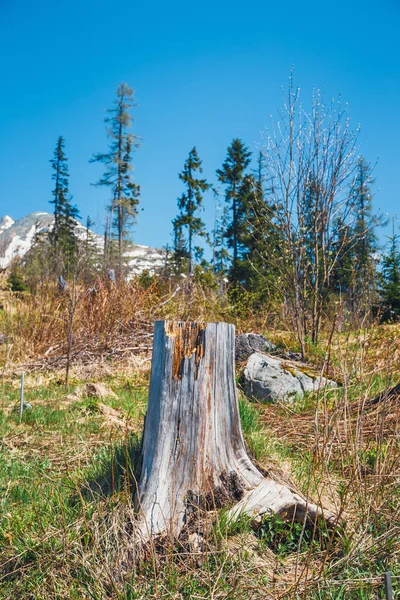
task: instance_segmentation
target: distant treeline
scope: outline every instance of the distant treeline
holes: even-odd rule
[[[317,343],[323,320],[344,310],[348,315],[362,317],[381,308],[390,319],[400,316],[400,264],[399,239],[394,227],[386,255],[378,246],[376,229],[384,223],[372,210],[372,166],[357,152],[358,132],[351,129],[345,106],[333,101],[327,106],[318,91],[313,94],[311,110],[307,113],[300,102],[298,91],[291,80],[280,116],[255,157],[242,140],[234,138],[228,147],[225,161],[216,171],[216,180],[210,183],[202,175],[202,163],[195,146],[191,149],[179,175],[183,191],[177,202],[177,217],[172,221],[173,243],[165,248],[165,264],[160,276],[172,278],[185,276],[227,295],[231,303],[251,305],[258,310],[274,301],[284,303],[288,316],[295,328],[302,350],[307,339]],[[88,218],[86,240],[76,236],[76,220],[79,216],[78,208],[71,202],[67,161],[63,136],[59,137],[51,163],[54,185],[51,202],[54,206],[55,226],[47,236],[38,233],[33,247],[22,264],[14,265],[13,278],[18,267],[27,278],[81,277],[87,282],[101,270],[113,269],[118,277],[126,277],[125,253],[130,243],[131,227],[137,220],[141,188],[133,179],[133,152],[138,146],[138,137],[131,132],[134,92],[123,82],[117,89],[114,103],[105,120],[108,143],[108,152],[95,154],[90,161],[104,164],[104,173],[95,185],[109,187],[110,201],[105,212],[104,249],[90,232],[92,224]],[[208,231],[201,217],[205,193],[215,196],[215,221],[213,231]]]

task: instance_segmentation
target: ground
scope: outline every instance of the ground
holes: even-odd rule
[[[343,385],[337,390],[326,391],[290,405],[256,405],[240,396],[241,421],[249,452],[258,465],[340,515],[340,525],[332,532],[321,523],[313,530],[272,517],[256,528],[249,518],[228,519],[226,509],[207,517],[207,543],[199,546],[195,538],[183,539],[172,545],[161,540],[137,561],[132,557],[131,498],[135,484],[134,469],[146,407],[150,357],[118,364],[106,361],[98,366],[74,367],[68,391],[63,388],[63,371],[27,372],[25,398],[33,407],[23,413],[21,422],[18,415],[20,368],[4,374],[0,386],[0,598],[48,599],[165,598],[187,599],[328,598],[384,598],[382,574],[390,569],[397,590],[400,574],[399,399],[368,406],[365,402],[397,381],[398,372],[392,367],[388,379],[388,359],[396,361],[398,337],[391,329],[336,342],[330,368]],[[100,400],[84,395],[84,386],[87,381],[101,381],[114,394]],[[325,355],[323,347],[314,357],[316,362]]]

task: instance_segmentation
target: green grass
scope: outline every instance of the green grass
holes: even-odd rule
[[[32,410],[24,412],[21,423],[18,416],[18,380],[0,387],[0,598],[7,600],[18,598],[41,600],[66,599],[153,599],[174,598],[187,600],[216,597],[234,600],[253,600],[277,596],[285,589],[279,578],[293,568],[295,555],[303,566],[311,555],[314,566],[323,569],[324,579],[302,591],[293,590],[287,598],[346,598],[370,600],[383,596],[383,588],[362,580],[380,575],[387,569],[400,576],[399,553],[396,539],[386,535],[393,525],[389,517],[396,514],[398,502],[394,488],[381,513],[372,512],[366,517],[362,499],[354,498],[355,503],[360,502],[357,513],[353,512],[350,527],[339,530],[332,544],[322,526],[315,532],[296,523],[288,523],[277,517],[266,517],[258,527],[244,514],[231,519],[227,509],[218,512],[203,554],[187,554],[185,543],[144,557],[135,569],[123,576],[115,572],[119,550],[117,540],[129,538],[130,499],[135,486],[135,472],[148,391],[135,384],[135,378],[108,378],[107,383],[118,396],[99,401],[87,397],[66,402],[66,392],[56,383],[26,388],[26,398],[32,405]],[[266,428],[263,417],[265,409],[280,411],[279,407],[261,407],[240,396],[239,407],[243,431],[251,455],[266,466],[272,457],[276,464],[286,463],[298,485],[316,492],[323,484],[311,448],[300,452],[296,443],[289,443]],[[358,458],[371,468],[389,454],[392,448],[372,444]],[[130,426],[130,431],[110,426],[100,404],[110,405]],[[290,419],[313,414],[314,396],[291,406]],[[354,541],[364,527],[367,542],[355,548]],[[344,390],[337,390],[328,402],[339,402]],[[376,390],[382,389],[382,380],[376,380]],[[325,468],[336,470],[338,465],[333,462]],[[272,570],[270,555],[277,557]],[[363,388],[351,392],[356,398]],[[358,584],[349,584],[347,580],[361,580]],[[329,558],[323,563],[326,551]]]
[[[265,434],[263,427],[260,413],[256,405],[252,404],[244,396],[239,396],[239,411],[243,433],[250,453],[255,459],[260,461],[264,458],[267,458],[270,452],[270,440]]]
[[[104,418],[95,399],[87,398],[63,405],[66,394],[57,384],[26,390],[26,400],[32,404],[32,409],[24,411],[21,421],[18,415],[19,390],[8,385],[1,388],[2,408],[0,415],[0,432],[3,442],[0,447],[0,545],[4,557],[22,555],[21,561],[36,561],[38,548],[44,551],[43,540],[49,532],[59,530],[61,525],[67,528],[84,516],[88,519],[93,511],[100,490],[103,497],[110,496],[133,484],[134,459],[139,443],[137,433],[126,437],[126,432],[118,433],[115,440],[110,440],[110,430],[104,427]],[[128,419],[136,419],[140,429],[143,418],[143,408],[147,394],[145,390],[136,390],[132,393],[116,386],[115,391],[119,394],[118,399],[111,398],[102,401],[110,404]],[[54,539],[44,545],[56,543]],[[81,496],[83,503],[77,501]]]

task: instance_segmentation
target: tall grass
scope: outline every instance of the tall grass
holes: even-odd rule
[[[9,600],[19,598],[46,600],[59,599],[239,599],[284,598],[297,599],[384,598],[382,573],[391,570],[397,591],[400,574],[400,401],[390,397],[371,405],[368,401],[395,383],[400,376],[399,328],[387,326],[349,334],[337,334],[314,350],[314,360],[333,372],[342,385],[336,390],[325,389],[291,405],[258,405],[240,396],[239,405],[242,426],[249,453],[262,469],[340,515],[339,525],[332,531],[321,523],[310,529],[267,514],[261,524],[241,515],[232,520],[227,509],[211,512],[195,531],[174,542],[158,539],[144,551],[135,543],[133,494],[136,483],[136,463],[146,402],[146,390],[140,387],[141,378],[128,365],[126,373],[108,376],[107,383],[118,394],[101,402],[85,397],[71,397],[47,374],[41,386],[27,385],[27,398],[33,405],[20,422],[17,415],[18,379],[10,377],[0,387],[0,597]],[[103,282],[92,295],[82,290],[74,321],[74,352],[89,358],[96,353],[120,358],[132,348],[150,345],[152,320],[165,317],[231,320],[232,312],[214,293],[205,298],[201,287],[175,293],[155,282],[145,288],[135,281],[117,290]],[[65,352],[65,298],[50,288],[41,295],[19,299],[12,310],[0,317],[9,339],[8,360],[38,361],[39,354],[44,366]],[[239,321],[239,329],[262,329],[262,321]],[[116,413],[114,420],[104,411],[103,402]]]
[[[269,313],[254,313],[250,305],[239,310],[228,302],[227,297],[215,290],[193,282],[167,281],[154,277],[144,285],[139,277],[129,282],[120,281],[117,286],[107,280],[99,278],[90,288],[82,285],[77,286],[74,303],[72,359],[89,363],[94,357],[105,356],[117,359],[142,352],[147,352],[151,349],[154,320],[171,318],[180,320],[225,321],[235,322],[239,328],[259,330],[265,325]],[[66,358],[71,303],[69,287],[65,293],[59,293],[56,284],[47,283],[34,294],[27,293],[10,296],[5,310],[0,310],[0,332],[6,336],[7,344],[0,348],[3,354],[1,358],[9,364],[17,362],[38,363],[47,368],[62,365]]]

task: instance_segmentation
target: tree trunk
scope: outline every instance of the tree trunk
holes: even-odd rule
[[[141,469],[136,498],[141,533],[146,537],[168,533],[176,537],[198,512],[233,505],[232,513],[245,512],[257,518],[270,511],[303,521],[306,512],[311,519],[323,513],[321,509],[272,479],[264,477],[248,458],[241,430],[235,381],[234,360],[235,326],[224,323],[201,323],[158,321],[155,326],[150,391],[142,446]],[[325,513],[325,517],[332,520],[334,515]]]

